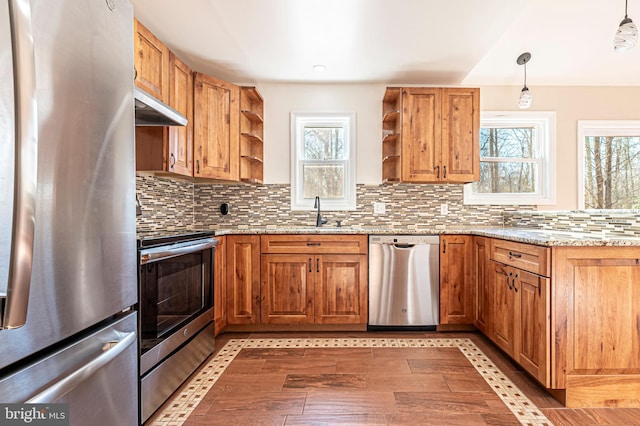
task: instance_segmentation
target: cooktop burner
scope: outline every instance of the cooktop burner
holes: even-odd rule
[[[214,236],[216,231],[210,230],[208,231],[177,231],[173,233],[165,231],[159,231],[155,233],[146,234],[138,237],[137,242],[137,247],[139,248],[150,247],[167,244],[184,241],[188,241],[197,239],[208,236]]]

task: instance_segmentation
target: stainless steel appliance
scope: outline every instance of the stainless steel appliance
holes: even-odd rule
[[[137,302],[136,281],[133,62],[133,10],[128,0],[0,0],[0,255],[0,403],[68,403],[71,425],[137,425],[138,407],[136,314],[132,308]]]
[[[141,420],[146,421],[184,381],[214,350],[213,297],[215,247],[218,243],[211,233],[199,232],[191,234],[142,239],[138,240],[140,301],[139,305],[140,323],[140,358]]]
[[[384,328],[414,328],[434,330],[438,323],[439,313],[439,236],[403,235],[370,235],[369,240],[369,329]]]

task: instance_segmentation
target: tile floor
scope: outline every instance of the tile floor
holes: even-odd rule
[[[309,424],[335,424],[524,425],[640,425],[640,410],[606,409],[578,410],[565,409],[482,336],[475,333],[282,333],[222,334],[216,338],[217,351],[147,423],[154,426],[260,424],[286,425]]]

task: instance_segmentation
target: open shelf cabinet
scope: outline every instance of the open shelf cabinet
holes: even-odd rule
[[[264,104],[263,99],[255,87],[241,87],[240,104],[240,109],[241,113],[240,120],[240,181],[250,183],[263,183],[263,165],[264,157],[263,124]]]
[[[401,131],[402,127],[401,106],[401,88],[387,88],[383,99],[382,124],[383,133],[382,148],[382,183],[388,183],[399,182],[401,177]]]

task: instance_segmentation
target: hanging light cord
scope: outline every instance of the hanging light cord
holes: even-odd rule
[[[525,90],[527,88],[526,81],[526,61],[524,64],[524,86]]]
[[[629,18],[628,17],[627,10],[628,3],[628,0],[625,0],[625,19]]]

